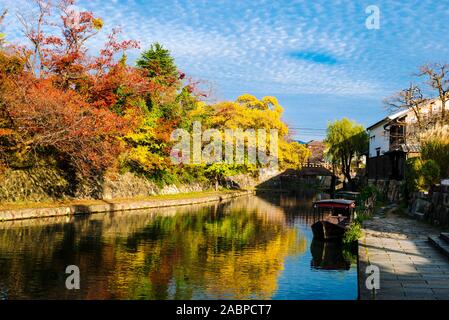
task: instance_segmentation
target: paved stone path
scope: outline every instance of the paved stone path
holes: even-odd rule
[[[371,220],[364,222],[364,235],[359,242],[359,287],[360,299],[365,300],[374,299],[378,300],[415,299],[440,299],[449,300],[449,259],[437,251],[427,240],[428,235],[438,235],[441,230],[421,222],[397,214],[389,213],[385,216],[376,216]],[[380,267],[380,289],[374,292],[367,289],[365,284],[366,278],[366,266],[371,264]]]

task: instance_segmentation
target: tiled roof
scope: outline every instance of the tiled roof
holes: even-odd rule
[[[396,147],[391,149],[390,152],[393,151],[401,151],[407,153],[420,153],[421,151],[421,149],[419,145],[417,144],[400,144]]]
[[[421,149],[419,145],[417,144],[401,144],[402,151],[409,153],[420,153],[421,151]]]

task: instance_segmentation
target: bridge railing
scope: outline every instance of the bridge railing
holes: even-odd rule
[[[318,162],[307,162],[302,164],[302,168],[325,168],[329,170],[333,169],[332,168],[332,164],[324,162],[316,163]]]

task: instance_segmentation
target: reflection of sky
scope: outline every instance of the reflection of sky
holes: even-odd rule
[[[82,9],[91,10],[104,19],[106,31],[117,25],[122,26],[125,37],[139,40],[145,50],[152,42],[159,41],[172,52],[180,69],[195,78],[211,83],[215,99],[234,99],[239,95],[246,92],[259,96],[272,95],[277,96],[284,107],[286,121],[295,127],[324,128],[328,121],[347,116],[367,125],[377,122],[385,112],[382,106],[382,99],[407,86],[418,66],[433,61],[447,62],[449,33],[445,32],[449,14],[448,1],[393,1],[381,0],[373,1],[282,0],[278,1],[258,0],[245,1],[149,0],[80,0],[77,5]],[[380,8],[380,30],[369,30],[364,26],[368,15],[364,10],[373,3]],[[17,22],[13,22],[14,15],[10,14],[5,22],[7,39],[18,38],[20,33]],[[26,0],[0,0],[0,8],[6,7],[26,13]],[[297,137],[306,140],[316,137],[321,133],[296,130]],[[99,47],[107,33],[103,32],[91,46]],[[135,52],[130,54],[130,61],[137,57]]]
[[[308,300],[353,300],[357,299],[358,287],[357,280],[357,267],[353,264],[350,270],[339,270],[337,271],[312,269],[311,265],[312,257],[310,246],[313,236],[309,226],[300,225],[298,228],[299,232],[307,238],[308,248],[303,255],[287,257],[284,263],[284,269],[278,279],[278,289],[271,299]]]

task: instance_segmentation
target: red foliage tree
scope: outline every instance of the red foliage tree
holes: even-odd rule
[[[63,0],[54,5],[50,1],[35,0],[38,11],[34,23],[20,16],[25,35],[29,39],[31,47],[12,47],[1,53],[0,65],[0,150],[5,153],[18,155],[50,153],[60,161],[66,161],[84,176],[96,170],[103,170],[110,166],[122,150],[123,146],[118,138],[130,131],[138,124],[141,111],[134,101],[146,91],[151,90],[151,86],[139,70],[126,66],[123,60],[115,59],[119,53],[124,57],[126,50],[139,47],[136,41],[118,41],[119,29],[114,29],[110,35],[104,49],[95,57],[89,55],[86,42],[101,30],[104,23],[90,12],[77,12],[73,10],[74,0]],[[59,16],[59,20],[55,21],[53,16]],[[55,30],[60,30],[60,36]]]

